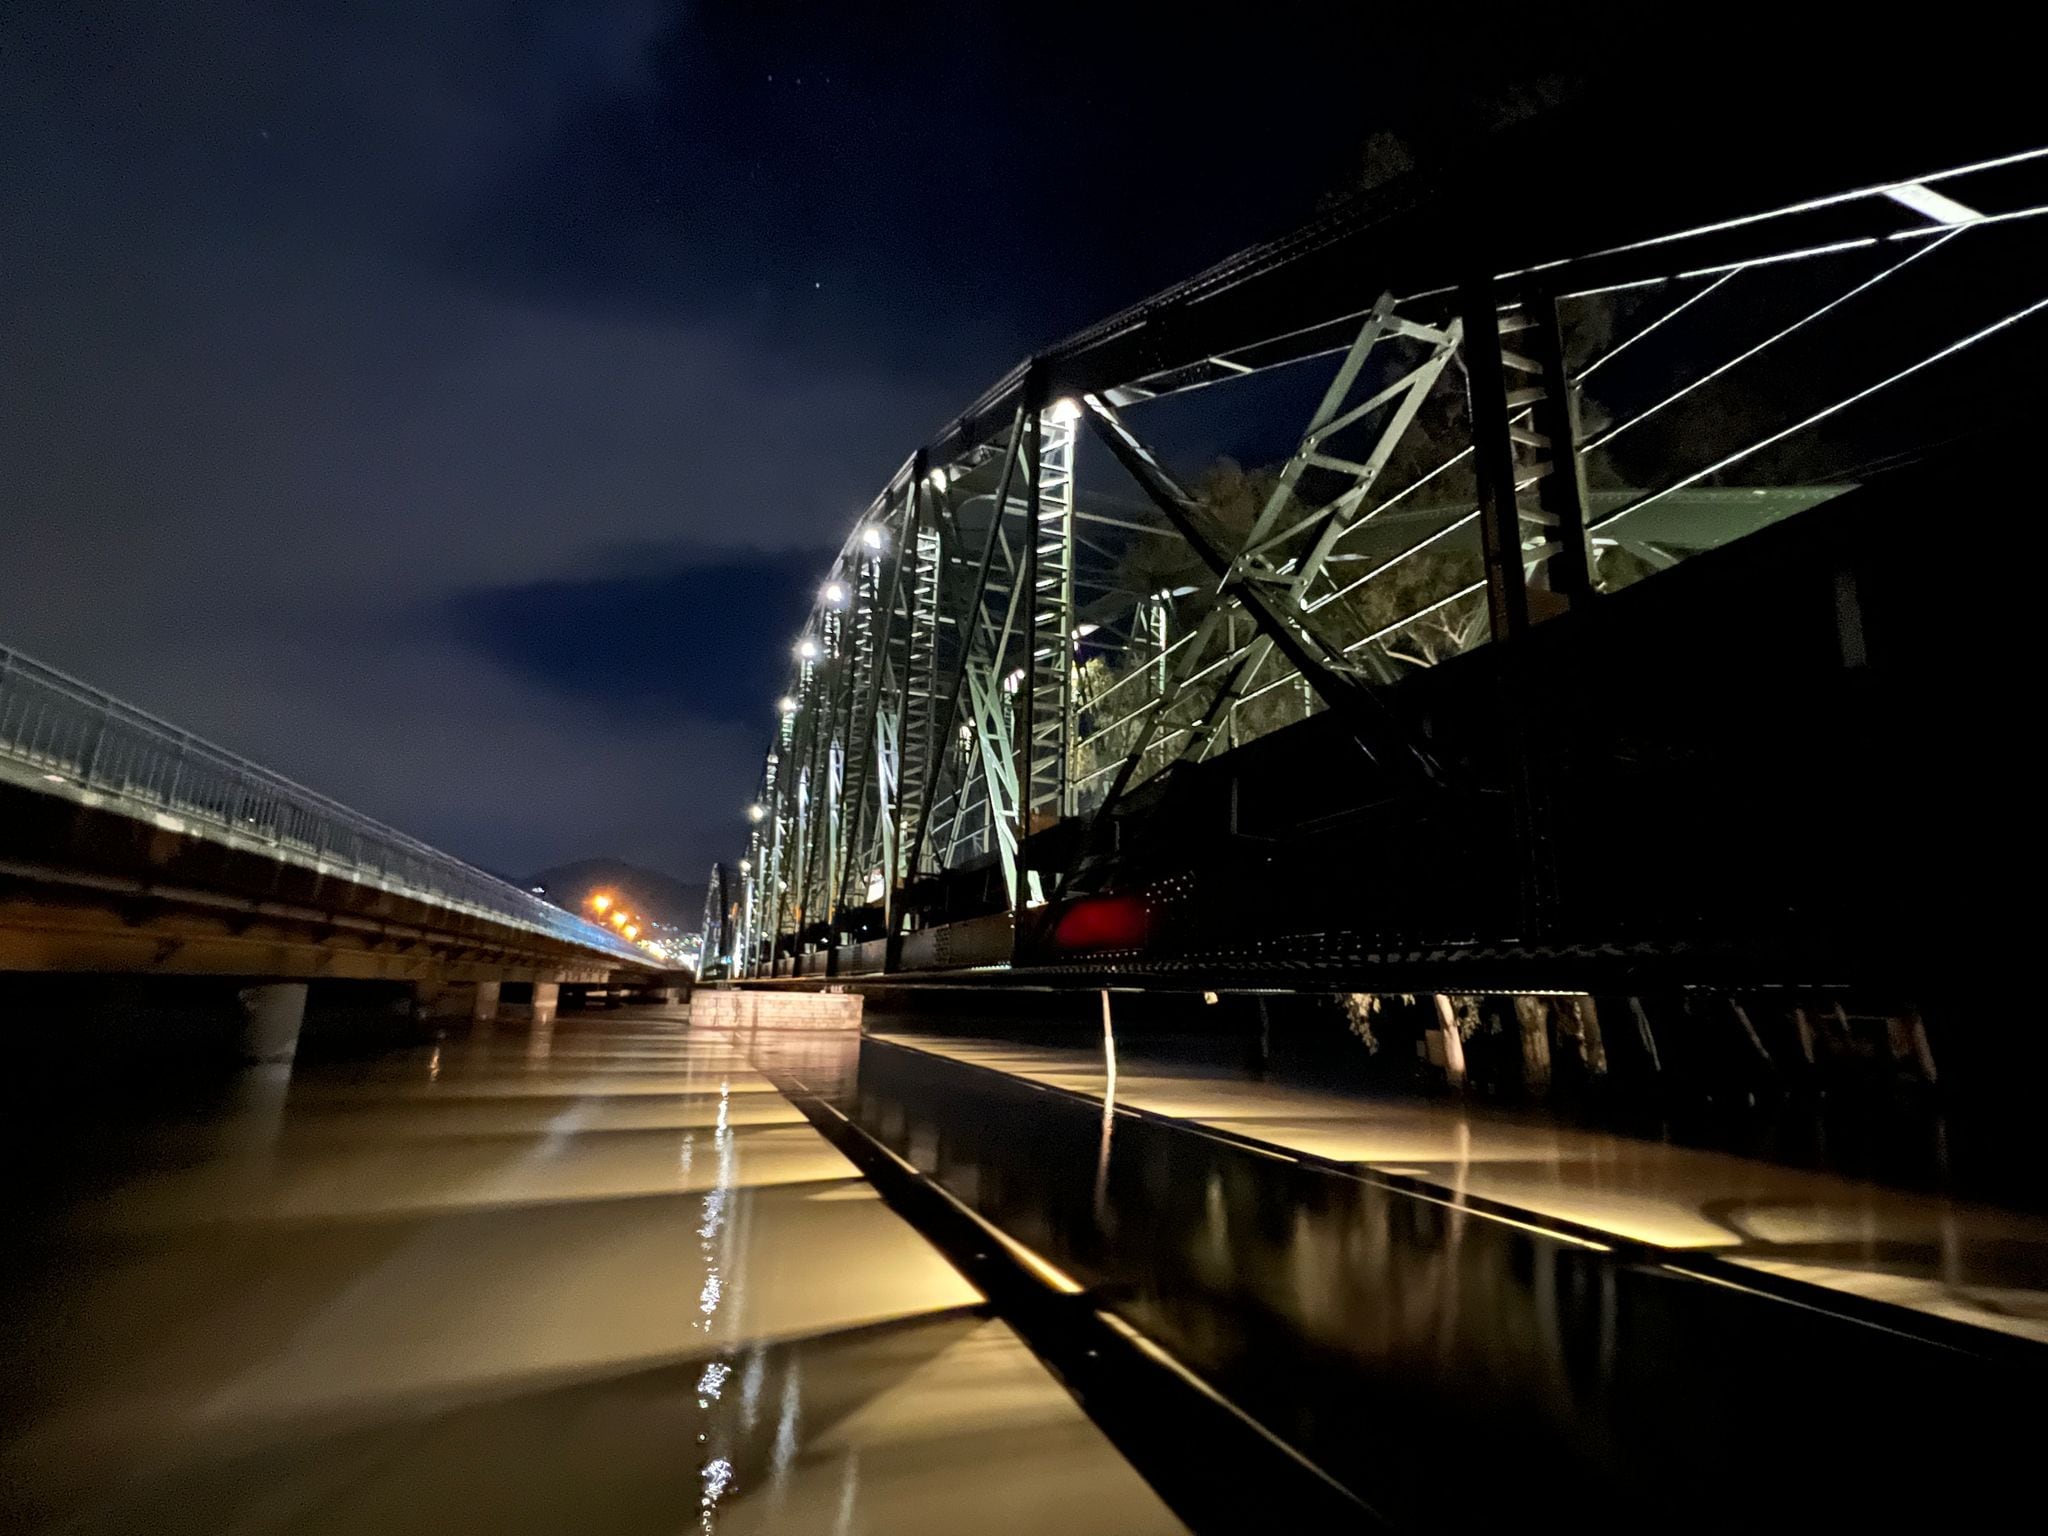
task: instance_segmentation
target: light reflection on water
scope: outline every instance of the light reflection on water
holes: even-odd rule
[[[736,1151],[730,1123],[730,1080],[721,1080],[713,1138],[716,1166],[715,1183],[701,1198],[697,1234],[706,1272],[699,1298],[700,1321],[695,1325],[707,1334],[711,1332],[724,1296],[723,1271],[728,1249],[722,1239],[726,1227],[727,1203],[734,1186]],[[721,1433],[702,1469],[703,1491],[700,1506],[700,1527],[708,1535],[714,1528],[718,1503],[733,1483],[733,1466],[724,1453],[729,1449],[720,1418],[708,1417],[706,1431],[698,1435],[701,1443],[715,1430]],[[698,1385],[698,1410],[709,1415],[732,1365],[728,1356],[708,1363]]]

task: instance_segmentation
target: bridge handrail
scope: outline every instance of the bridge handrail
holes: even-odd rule
[[[621,938],[434,847],[7,646],[0,646],[0,758],[107,799],[129,815],[169,815],[232,843],[256,843],[280,859],[636,962],[646,963],[643,954]]]

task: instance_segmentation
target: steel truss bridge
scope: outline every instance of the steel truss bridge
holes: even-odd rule
[[[1227,261],[1024,362],[905,462],[850,529],[795,652],[741,859],[713,870],[707,961],[740,977],[942,973],[1094,979],[1115,974],[1419,984],[1477,972],[1523,986],[1583,986],[1589,964],[1790,984],[1878,972],[1932,910],[1948,841],[1900,812],[1947,772],[1902,724],[1960,707],[1923,643],[1929,627],[1968,619],[1915,555],[1946,516],[1929,499],[2009,497],[1975,438],[2042,341],[2048,150],[2012,145],[1936,164],[1874,149],[1830,186],[1673,169],[1674,186],[1522,219],[1497,183],[1383,195]]]

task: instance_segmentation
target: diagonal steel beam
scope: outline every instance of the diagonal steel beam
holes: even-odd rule
[[[1295,462],[1312,456],[1312,447],[1341,426],[1355,422],[1372,409],[1399,400],[1393,412],[1383,424],[1365,461],[1352,466],[1355,483],[1316,515],[1325,518],[1315,542],[1291,572],[1287,603],[1305,617],[1311,589],[1326,567],[1335,546],[1354,526],[1357,514],[1459,345],[1462,323],[1454,320],[1440,336],[1428,358],[1395,382],[1320,429],[1311,423]],[[1191,733],[1182,752],[1202,761],[1213,749],[1220,712],[1231,710],[1264,670],[1275,644],[1263,635],[1252,643],[1248,663],[1234,668],[1203,727]],[[1248,547],[1238,562],[1265,552]],[[1289,531],[1290,535],[1315,521],[1309,518]],[[1321,415],[1327,417],[1330,407],[1327,400]]]
[[[1233,560],[1216,547],[1200,524],[1197,504],[1105,401],[1091,394],[1082,402],[1092,424],[1110,451],[1217,578],[1220,598],[1235,598],[1255,624],[1333,711],[1342,717],[1367,758],[1390,771],[1432,782],[1439,778],[1436,763],[1396,721],[1361,672],[1335,643],[1323,636],[1306,613],[1281,598],[1287,578]]]

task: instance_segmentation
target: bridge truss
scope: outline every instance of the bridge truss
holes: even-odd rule
[[[1655,224],[1659,208],[1610,209],[1516,235],[1474,223],[1471,194],[1357,208],[1215,268],[1026,362],[903,464],[849,532],[796,647],[730,904],[736,973],[898,967],[907,934],[1071,901],[1114,884],[1141,790],[1313,716],[1332,715],[1357,754],[1327,768],[1354,778],[1359,799],[1424,794],[1459,770],[1390,698],[1403,680],[1478,646],[1514,639],[1686,559],[1840,495],[1885,466],[1972,429],[1995,382],[2041,335],[2048,149],[1883,168],[1863,182],[1690,223]],[[1534,786],[1509,784],[1516,825],[1540,840]],[[1542,859],[1530,857],[1524,911],[1542,907]],[[1247,441],[1272,468],[1241,469]]]

